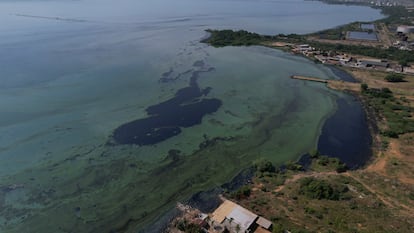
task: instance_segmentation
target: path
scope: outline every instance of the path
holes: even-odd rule
[[[273,191],[278,192],[283,190],[288,184],[295,182],[302,178],[307,177],[315,177],[313,178],[324,177],[330,175],[340,175],[349,177],[353,179],[359,183],[374,196],[382,202],[383,204],[392,209],[397,209],[406,215],[410,215],[414,212],[414,208],[406,205],[391,197],[387,196],[370,185],[369,185],[356,176],[351,172],[340,173],[334,172],[310,172],[306,173],[301,173],[293,175],[293,176],[285,181],[285,183]]]

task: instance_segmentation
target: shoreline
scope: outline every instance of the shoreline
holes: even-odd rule
[[[364,112],[365,123],[367,124],[367,128],[370,132],[370,138],[369,155],[363,155],[369,158],[362,163],[364,164],[357,164],[351,167],[362,168],[368,166],[374,154],[377,150],[377,146],[378,142],[371,141],[374,139],[378,138],[378,135],[370,129],[378,128],[376,125],[375,119],[376,118],[372,117],[372,112],[368,112],[368,107],[365,101],[363,96],[359,93],[360,87],[361,82],[355,77],[345,69],[343,69],[340,65],[328,64],[320,64],[325,67],[331,70],[334,75],[340,79],[338,80],[334,80],[330,79],[326,81],[317,78],[307,77],[298,77],[297,79],[305,80],[315,82],[313,81],[324,83],[329,89],[351,95],[354,98],[360,103]],[[316,61],[310,57],[305,56],[301,53],[293,53],[289,50],[286,50],[286,47],[275,47],[270,44],[262,43],[254,46],[260,46],[265,47],[270,49],[274,49],[291,54],[291,55],[305,58],[310,61]],[[335,109],[333,113],[325,118],[323,124],[322,124],[317,144],[319,144],[319,140],[323,133],[323,129],[325,126],[328,120],[332,119],[337,113],[339,109]],[[211,31],[207,30],[207,36],[204,36],[199,42],[204,43],[211,45],[208,41],[212,35]],[[299,161],[303,155],[302,155],[295,161]],[[328,156],[338,158],[337,156],[330,156],[328,153]],[[342,98],[338,97],[337,101]],[[294,75],[290,78],[295,78]],[[369,119],[374,119],[373,121]]]
[[[209,190],[201,191],[192,195],[184,204],[199,210],[204,213],[208,213],[211,212],[220,205],[221,201],[219,197],[221,195],[228,192],[232,192],[237,190],[241,187],[245,185],[251,184],[255,175],[253,167],[250,167],[242,170],[232,178],[232,180]],[[308,152],[299,156],[293,163],[302,166],[301,172],[309,172],[309,167],[313,160]],[[162,226],[163,232],[168,229],[170,223],[182,214],[181,212],[175,212],[174,216],[168,215],[172,210],[165,214],[171,218],[168,222],[165,215],[162,216],[154,222]],[[325,127],[328,120],[335,116],[339,112],[337,107],[331,115],[327,116],[322,125],[319,137],[318,138],[316,144],[319,144]],[[363,169],[368,166],[373,156],[371,152],[368,156],[368,160],[364,160],[363,164],[358,164],[354,167],[350,168],[350,170],[358,170]],[[352,97],[359,100],[361,96],[357,95],[357,93],[349,93]],[[284,171],[286,168],[286,162],[277,167]],[[149,231],[150,228],[140,232],[146,232],[155,233],[160,231]],[[329,156],[327,157],[337,158],[343,161],[338,156]],[[342,76],[335,74],[338,78],[342,78]],[[345,102],[342,98],[338,98],[337,101],[341,99]],[[339,69],[336,67],[329,67],[332,68]],[[363,106],[362,102],[359,103]],[[331,88],[327,87],[330,89],[335,90]],[[369,149],[372,150],[371,146]]]
[[[358,103],[363,114],[365,128],[368,132],[369,138],[369,151],[363,163],[355,166],[351,167],[350,172],[346,172],[344,176],[352,179],[363,186],[388,207],[392,206],[394,201],[398,202],[399,200],[388,199],[392,196],[385,193],[377,193],[379,188],[371,189],[376,184],[367,183],[367,179],[373,171],[368,168],[374,165],[379,161],[384,159],[380,158],[381,153],[385,151],[382,144],[390,138],[384,139],[383,140],[380,128],[381,124],[380,114],[369,101],[373,102],[368,95],[364,94],[361,88],[361,84],[365,83],[365,78],[358,77],[351,72],[352,68],[347,68],[340,65],[330,64],[322,64],[332,70],[332,73],[342,81],[352,83],[352,85],[341,85],[337,83],[332,84],[331,82],[321,80],[317,78],[307,77],[299,77],[298,79],[315,82],[325,83],[327,88],[344,93],[351,96]],[[325,127],[327,126],[329,120],[334,118],[339,113],[341,106],[339,106],[338,101],[344,101],[345,98],[338,97],[337,100],[338,109],[335,110],[333,114],[327,117],[324,121],[318,140],[318,152],[319,150],[319,142],[323,136]],[[263,43],[253,44],[254,45],[266,47],[272,49],[277,49],[286,52],[290,52],[286,46],[282,47],[277,47],[270,44]],[[299,164],[312,162],[312,158],[307,154],[300,156],[295,162]],[[380,174],[387,178],[382,181],[387,183],[390,176],[384,175],[388,172],[385,170]],[[310,170],[305,169],[303,174],[301,172],[295,175],[309,175]],[[312,61],[316,61],[310,57],[293,53],[293,55],[305,57]],[[209,38],[204,38],[202,42],[209,44],[207,40]],[[341,156],[329,156],[330,154],[327,156],[341,159]],[[243,44],[240,46],[251,46],[247,44]],[[320,172],[322,177],[326,172]],[[361,72],[370,72],[368,69]],[[232,45],[230,41],[230,46],[239,46],[237,45]],[[259,187],[264,184],[258,183]],[[363,174],[367,175],[364,178]],[[369,76],[368,79],[373,77]],[[228,45],[223,45],[224,47]]]

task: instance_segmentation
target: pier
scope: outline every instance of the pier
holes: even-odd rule
[[[356,92],[360,92],[360,83],[356,83],[348,82],[340,80],[331,80],[323,79],[315,77],[304,76],[296,75],[292,75],[291,78],[294,79],[308,81],[323,83],[327,84],[328,87],[335,90],[350,91]]]
[[[324,83],[328,83],[330,81],[328,80],[323,79],[319,78],[313,77],[304,76],[296,75],[292,75],[291,78],[294,79],[309,81]]]

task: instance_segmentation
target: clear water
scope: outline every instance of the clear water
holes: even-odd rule
[[[258,158],[265,157],[277,163],[294,159],[315,147],[324,120],[335,111],[337,95],[319,84],[301,82],[289,79],[292,74],[337,78],[330,70],[299,57],[261,47],[215,49],[198,42],[208,28],[222,28],[243,29],[267,34],[312,32],[354,21],[368,21],[382,17],[377,10],[361,7],[325,5],[314,1],[180,0],[146,0],[136,1],[83,0],[79,1],[0,1],[0,8],[0,162],[0,232],[108,232],[115,230],[132,232],[150,224],[174,206],[175,202],[184,200],[194,193],[222,184]],[[205,116],[201,124],[182,129],[181,134],[152,146],[114,146],[109,143],[112,133],[118,126],[146,116],[145,108],[171,98],[176,91],[188,85],[192,73],[198,71],[195,61],[202,61],[215,71],[201,74],[198,82],[201,88],[212,87],[208,97],[220,99],[223,103],[217,112]],[[177,80],[166,83],[159,82],[167,71]],[[170,150],[182,151],[178,156],[169,155]]]

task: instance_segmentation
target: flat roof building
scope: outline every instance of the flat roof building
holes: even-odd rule
[[[211,220],[220,225],[232,233],[244,233],[263,232],[270,233],[270,229],[272,225],[270,221],[262,217],[260,217],[256,214],[229,200],[226,200],[212,213]]]
[[[380,67],[387,68],[389,67],[389,63],[387,61],[378,59],[362,59],[358,60],[358,66],[363,67]]]

